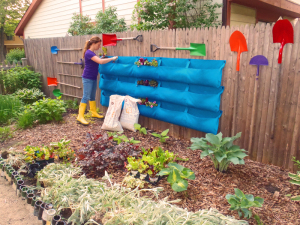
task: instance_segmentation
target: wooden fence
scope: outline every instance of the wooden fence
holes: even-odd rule
[[[283,54],[283,61],[281,67],[277,62],[280,44],[274,44],[272,37],[272,24],[261,24],[237,27],[227,27],[195,29],[183,29],[160,31],[131,32],[117,33],[118,38],[134,37],[141,33],[145,39],[142,43],[135,41],[119,41],[116,47],[108,47],[108,55],[183,58],[226,60],[226,65],[223,71],[222,85],[226,88],[222,95],[221,108],[223,114],[220,120],[219,130],[226,137],[241,131],[243,136],[236,143],[248,151],[251,159],[266,163],[277,165],[291,170],[295,168],[291,160],[292,156],[300,159],[299,137],[300,115],[300,95],[299,91],[300,83],[300,23],[295,25],[295,44],[286,44]],[[43,74],[43,88],[47,96],[52,96],[53,87],[47,87],[46,76],[57,77],[60,82],[82,87],[80,76],[82,72],[81,66],[60,64],[56,61],[73,62],[80,62],[82,51],[62,51],[53,56],[50,51],[50,46],[58,46],[58,48],[83,48],[85,42],[93,35],[85,36],[38,39],[26,39],[24,45],[29,64],[36,71]],[[186,139],[204,136],[204,133],[141,116],[139,122],[150,129],[161,131],[170,127],[170,135]],[[230,35],[236,30],[240,30],[245,36],[248,46],[248,52],[242,53],[240,74],[236,73],[236,66],[237,56],[236,52],[231,52],[229,42]],[[207,57],[198,57],[190,56],[188,51],[180,51],[160,50],[154,53],[150,53],[150,44],[166,47],[188,47],[191,42],[206,44],[207,52]],[[255,81],[257,67],[249,64],[250,59],[257,55],[263,55],[267,57],[270,65],[261,67],[259,80]],[[74,96],[82,97],[82,89],[60,85],[61,92]],[[102,111],[106,111],[105,107],[100,106],[100,93],[98,89],[97,94],[98,105]],[[257,82],[257,98],[254,100],[255,82]],[[236,92],[237,100],[236,110],[234,109]],[[275,120],[271,119],[275,111]],[[276,88],[279,81],[277,94]],[[274,132],[271,130],[274,125]],[[237,86],[238,90],[234,91]]]

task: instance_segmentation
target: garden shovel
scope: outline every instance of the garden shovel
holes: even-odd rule
[[[257,91],[259,72],[259,67],[262,66],[267,66],[268,64],[268,60],[265,56],[261,55],[256,55],[251,59],[249,64],[251,65],[255,65],[257,66],[257,70],[255,83],[254,92],[254,96],[252,112],[251,118],[250,129],[250,138],[248,150],[251,151],[252,146],[252,142],[254,123],[254,117],[256,109],[256,107]]]
[[[271,139],[275,138],[274,137],[275,118],[276,116],[276,109],[278,94],[279,84],[281,69],[282,57],[283,49],[286,43],[294,43],[294,32],[293,27],[289,20],[285,19],[283,20],[278,20],[275,24],[272,31],[273,35],[273,43],[281,43],[281,45],[279,51],[278,61],[279,65],[279,73],[278,73],[276,86],[275,93],[274,108],[272,118],[271,135]]]
[[[55,89],[53,90],[53,94],[55,97],[59,97],[63,95],[70,96],[76,98],[83,98],[81,97],[76,96],[72,95],[66,94],[60,92],[60,89]]]
[[[117,34],[102,34],[103,44],[103,46],[115,46],[117,45],[117,41],[128,40],[137,40],[139,42],[143,42],[143,37],[142,35],[138,35],[137,37],[124,38],[120,38],[118,39],[116,35]]]
[[[231,51],[233,51],[237,52],[237,64],[236,66],[237,76],[235,88],[234,104],[233,115],[234,119],[233,120],[231,137],[235,135],[236,112],[237,108],[237,99],[239,82],[239,78],[240,62],[240,56],[242,52],[244,52],[248,51],[247,46],[246,40],[243,34],[239,31],[234,31],[230,37],[230,40],[229,40]]]
[[[151,52],[154,52],[160,49],[167,50],[186,50],[190,51],[190,55],[195,56],[206,56],[206,49],[205,44],[194,43],[190,43],[190,47],[186,48],[180,47],[159,47],[153,44],[150,45],[150,48]]]
[[[81,89],[81,87],[68,84],[59,82],[58,83],[57,78],[47,77],[47,80],[48,86],[57,86],[58,84],[74,87],[80,89]]]
[[[67,51],[78,50],[82,50],[82,48],[78,48],[68,49],[58,49],[58,47],[56,46],[51,46],[51,53],[53,54],[57,54],[59,50],[60,51]]]

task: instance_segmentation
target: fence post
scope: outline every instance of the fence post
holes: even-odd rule
[[[22,67],[24,67],[28,65],[27,58],[21,58],[22,62]]]

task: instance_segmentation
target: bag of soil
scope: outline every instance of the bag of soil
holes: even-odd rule
[[[119,120],[120,115],[123,101],[125,97],[126,96],[115,95],[111,95],[110,98],[109,106],[105,117],[104,122],[101,128],[101,129],[106,130],[115,131],[120,132],[118,131],[123,131],[123,129]]]
[[[125,101],[123,110],[121,115],[120,122],[123,128],[125,128],[131,131],[136,132],[136,128],[135,130],[134,125],[136,123],[138,123],[139,115],[139,110],[137,104],[137,102],[141,102],[141,100],[133,98],[130,96],[125,96]]]

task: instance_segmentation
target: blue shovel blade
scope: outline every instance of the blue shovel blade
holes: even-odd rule
[[[53,54],[57,54],[59,50],[57,47],[58,46],[52,46],[51,49],[51,53]]]

